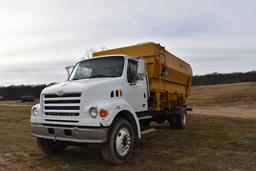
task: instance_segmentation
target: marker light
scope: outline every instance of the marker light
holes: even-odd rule
[[[103,118],[108,116],[109,112],[107,110],[103,109],[101,109],[99,113],[99,115]]]

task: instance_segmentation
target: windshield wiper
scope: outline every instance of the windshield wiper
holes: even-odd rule
[[[70,81],[72,81],[84,79],[97,78],[110,77],[112,76],[110,76],[99,74],[100,75],[95,75],[90,77],[82,78],[75,78]]]
[[[110,76],[99,74],[100,75],[95,75],[87,78],[97,78],[108,77],[112,77]]]

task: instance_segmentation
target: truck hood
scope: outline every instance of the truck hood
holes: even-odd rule
[[[46,88],[42,91],[42,94],[49,94],[56,93],[60,91],[63,91],[64,93],[71,92],[84,92],[86,88],[93,87],[96,85],[103,84],[108,84],[108,82],[115,82],[121,79],[119,78],[90,78],[92,79],[88,79],[78,80],[68,81],[56,84]]]

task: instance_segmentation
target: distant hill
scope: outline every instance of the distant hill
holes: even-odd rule
[[[204,85],[224,84],[231,83],[249,82],[256,82],[256,71],[249,71],[251,72],[242,73],[240,72],[223,74],[219,73],[214,73],[205,75],[197,76],[193,76],[192,84],[193,86]]]
[[[231,73],[225,74],[215,73],[204,75],[197,76],[199,75],[193,76],[192,86],[206,85],[223,84],[229,83],[250,82],[256,82],[256,71],[250,71],[252,72],[240,73]],[[20,100],[22,96],[32,96],[39,99],[41,91],[47,86],[44,84],[42,85],[14,85],[6,87],[0,87],[0,100]]]

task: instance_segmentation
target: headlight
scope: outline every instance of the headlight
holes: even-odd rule
[[[35,106],[32,110],[32,113],[35,117],[38,113],[38,111],[36,107]]]
[[[91,109],[90,107],[89,113],[92,118],[96,118],[98,114],[98,111],[96,107],[92,107]]]

